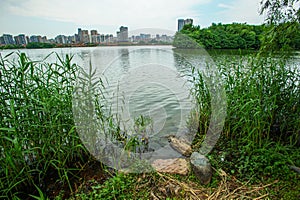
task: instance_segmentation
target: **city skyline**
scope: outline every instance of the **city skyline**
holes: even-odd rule
[[[16,35],[6,34],[0,35],[0,46],[11,45],[18,45],[25,46],[30,43],[46,43],[66,45],[91,44],[96,44],[100,45],[107,44],[122,44],[120,43],[136,44],[142,42],[148,43],[159,42],[171,42],[173,39],[173,35],[169,35],[163,34],[161,35],[157,33],[153,35],[146,32],[142,32],[137,34],[138,35],[133,35],[129,36],[128,31],[128,27],[120,26],[119,30],[116,31],[116,37],[112,34],[107,34],[99,33],[98,30],[92,29],[94,30],[87,30],[80,28],[77,29],[77,33],[70,35],[65,35],[61,33],[54,38],[47,38],[47,36],[35,35],[26,35],[21,33]]]
[[[17,35],[21,33],[27,35],[45,35],[49,38],[53,38],[62,33],[66,35],[72,35],[77,27],[83,27],[84,29],[97,30],[104,34],[109,34],[113,33],[122,25],[130,27],[129,36],[131,31],[138,29],[150,28],[154,29],[161,30],[160,34],[177,30],[177,19],[194,18],[194,23],[203,27],[207,27],[213,23],[230,23],[235,22],[253,24],[261,24],[264,20],[263,16],[258,15],[260,0],[251,1],[245,0],[232,0],[228,1],[222,0],[192,0],[180,1],[175,3],[171,0],[157,1],[159,0],[148,1],[142,0],[134,2],[129,0],[105,0],[101,1],[91,0],[87,0],[83,2],[78,0],[68,1],[55,0],[51,1],[39,0],[26,0],[22,1],[12,0],[4,0],[0,2],[0,35],[7,34]]]

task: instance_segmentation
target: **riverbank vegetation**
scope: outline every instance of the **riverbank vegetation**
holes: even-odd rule
[[[216,64],[224,80],[227,99],[227,115],[223,132],[216,146],[208,156],[214,169],[214,175],[211,183],[207,186],[201,186],[192,173],[185,177],[155,173],[136,175],[126,175],[116,173],[95,160],[87,151],[78,136],[72,109],[72,93],[74,89],[74,82],[78,75],[79,67],[72,62],[72,57],[67,55],[63,58],[56,56],[57,62],[51,63],[44,61],[31,61],[25,54],[21,53],[14,59],[10,58],[15,54],[1,58],[1,118],[0,135],[1,153],[0,163],[1,187],[1,198],[16,198],[27,199],[31,197],[85,199],[96,199],[167,198],[204,198],[208,197],[225,199],[245,196],[253,198],[260,197],[268,197],[272,199],[297,199],[300,193],[299,175],[290,168],[299,166],[300,154],[299,145],[300,123],[299,115],[300,111],[299,69],[292,60],[286,61],[274,58],[259,58],[252,55],[228,59],[226,55],[216,60]],[[196,152],[201,145],[209,123],[210,103],[210,94],[200,74],[193,94],[198,98],[199,109],[198,113],[199,131],[193,143],[193,148]],[[107,121],[110,130],[117,130],[115,125],[109,125],[111,122]]]
[[[243,23],[221,24],[223,23],[212,23],[212,25],[207,28],[200,28],[200,26],[196,26],[189,24],[185,25],[181,31],[176,33],[174,41],[174,46],[180,48],[189,48],[189,46],[185,46],[186,41],[182,38],[181,34],[185,35],[197,42],[202,48],[209,49],[251,49],[258,50],[263,47],[265,47],[268,43],[269,45],[267,50],[274,50],[285,49],[300,50],[300,36],[299,32],[300,28],[300,24],[297,22],[287,22],[276,26],[274,25],[251,25]]]
[[[40,190],[49,195],[52,187],[57,187],[57,186],[70,188],[71,180],[78,175],[78,169],[85,164],[89,156],[82,144],[77,134],[72,115],[72,95],[74,82],[78,71],[78,66],[70,62],[72,58],[67,55],[64,59],[57,56],[57,63],[51,63],[32,61],[23,53],[17,55],[17,60],[12,59],[13,54],[0,58],[0,102],[0,126],[0,197],[9,199],[18,197],[22,199],[27,198],[36,191]]]
[[[296,199],[300,196],[299,183],[299,175],[291,169],[291,166],[299,166],[300,152],[300,120],[299,116],[300,110],[300,90],[299,86],[300,80],[300,76],[299,61],[287,61],[283,59],[263,57],[258,57],[254,55],[242,58],[236,57],[236,60],[225,56],[221,59],[215,59],[217,67],[224,79],[224,86],[226,91],[227,103],[227,115],[222,135],[214,149],[209,155],[210,159],[215,167],[224,170],[238,179],[250,183],[268,183],[277,180],[276,187],[283,189],[286,188],[292,188],[293,192],[279,190],[278,193],[270,191],[270,199]],[[196,90],[196,96],[200,97],[199,102],[200,107],[199,112],[200,126],[203,131],[208,129],[209,120],[207,113],[211,112],[210,103],[210,94],[206,86],[200,83]],[[203,138],[204,136],[200,134],[198,138]],[[198,144],[194,143],[197,148]]]
[[[75,83],[81,72],[81,67],[72,62],[72,56],[68,55],[64,57],[53,55],[56,61],[51,63],[46,60],[36,61],[31,60],[23,53],[14,53],[0,58],[0,199],[161,199],[300,199],[300,117],[300,79],[299,56],[288,57],[283,54],[286,50],[299,49],[299,19],[294,20],[283,20],[283,23],[273,23],[269,25],[255,26],[243,24],[215,24],[205,29],[193,26],[185,26],[180,36],[192,38],[193,43],[184,41],[184,45],[201,46],[211,49],[232,48],[261,50],[247,55],[236,54],[232,56],[222,55],[217,57],[210,51],[223,83],[226,95],[227,113],[222,133],[215,147],[207,156],[213,166],[213,175],[211,184],[202,186],[192,173],[186,176],[163,174],[155,172],[146,174],[125,174],[117,172],[97,161],[86,149],[79,137],[72,109]],[[192,146],[194,151],[198,151],[209,127],[212,95],[205,81],[210,78],[199,72],[193,81],[195,86],[192,91],[197,100],[198,109],[193,119],[200,125]],[[92,104],[98,109],[96,113],[107,127],[105,127],[109,133],[117,133],[114,137],[124,138],[117,125],[110,116],[105,116],[101,110],[103,102],[96,101]],[[94,88],[103,89],[101,82],[91,83]],[[278,54],[267,55],[268,50],[275,51]],[[86,78],[92,78],[93,71]],[[137,127],[142,129],[140,122]],[[198,50],[193,50],[197,56]]]
[[[32,49],[49,48],[53,48],[57,46],[56,44],[48,43],[44,43],[32,42],[25,45],[8,45],[0,46],[0,49],[25,49],[23,48]]]
[[[185,25],[182,30],[175,35],[174,46],[181,47],[180,42],[182,41],[177,41],[178,35],[183,34],[188,36],[196,41],[201,46],[206,49],[258,49],[260,46],[260,37],[261,37],[265,27],[262,25],[252,25],[236,23],[230,24],[223,24],[219,23],[217,24],[213,23],[210,27],[201,29],[200,26],[195,26],[191,24]]]
[[[173,46],[180,48],[190,48],[190,46],[186,46],[187,38],[181,35],[185,35],[197,42],[202,48],[209,49],[255,49],[265,52],[272,53],[281,50],[285,51],[296,50],[300,50],[300,17],[299,0],[261,0],[260,15],[265,14],[266,18],[266,23],[259,25],[251,25],[244,23],[234,23],[230,24],[214,23],[210,26],[206,28],[199,27],[201,26],[189,24],[185,25],[181,31],[176,33],[175,36]]]

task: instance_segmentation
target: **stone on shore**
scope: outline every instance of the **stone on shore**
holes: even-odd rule
[[[191,167],[195,175],[200,181],[203,184],[207,184],[211,181],[212,173],[212,169],[208,159],[203,155],[197,152],[193,152],[191,155],[190,159]]]
[[[186,142],[185,140],[176,138],[175,136],[169,136],[169,142],[171,147],[179,153],[183,155],[184,156],[189,157],[191,155],[192,151],[191,145]]]
[[[187,175],[189,171],[189,164],[187,160],[182,158],[177,158],[173,159],[158,159],[154,161],[153,160],[152,167],[157,171],[163,173],[169,173],[174,174]]]

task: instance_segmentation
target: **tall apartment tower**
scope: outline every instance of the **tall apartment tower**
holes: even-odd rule
[[[18,45],[26,45],[27,43],[26,38],[24,34],[21,34],[17,36],[14,36],[15,43]]]
[[[81,42],[86,43],[90,43],[90,39],[89,35],[88,30],[82,30],[82,37],[83,41]]]
[[[2,34],[4,35],[0,37],[0,40],[1,44],[7,45],[10,44],[15,44],[15,42],[12,35],[8,34]]]
[[[78,39],[77,37],[79,43],[80,42],[82,41],[82,32],[81,28],[78,28]]]
[[[117,38],[118,42],[127,42],[129,41],[128,36],[128,27],[121,26],[119,31],[117,33]]]
[[[89,37],[88,30],[83,30],[80,28],[78,28],[78,38],[80,43],[90,43],[90,39]]]
[[[187,18],[189,19],[178,19],[178,32],[182,30],[183,29],[184,25],[189,24],[193,24],[193,19]]]
[[[97,31],[98,30],[91,30],[91,43],[95,43],[93,44],[97,43],[100,43],[100,36]]]
[[[181,31],[184,26],[184,19],[178,19],[178,31],[179,33],[180,29]]]

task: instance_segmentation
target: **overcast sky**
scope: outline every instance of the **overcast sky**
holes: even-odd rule
[[[264,19],[259,14],[259,3],[261,0],[173,0],[78,0],[0,0],[0,35],[5,33],[15,35],[22,33],[28,35],[45,35],[49,38],[53,38],[59,34],[70,35],[74,35],[79,27],[90,30],[95,28],[100,33],[110,33],[116,36],[116,32],[121,25],[128,26],[129,31],[140,29],[159,29],[168,30],[171,32],[177,30],[177,20],[180,18],[190,18],[194,19],[194,24],[206,27],[214,23],[227,23],[238,22],[252,24],[261,24]]]

